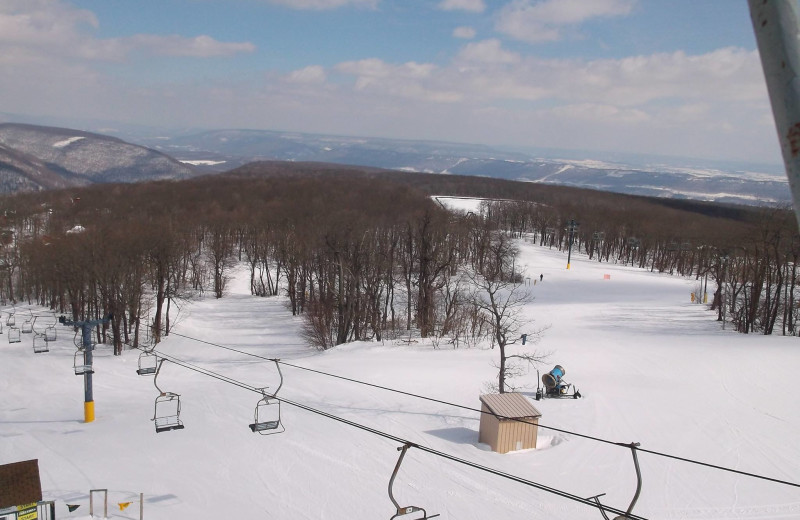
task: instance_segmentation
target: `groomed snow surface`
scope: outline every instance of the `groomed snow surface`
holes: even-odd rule
[[[183,430],[156,434],[151,420],[156,392],[152,377],[137,376],[137,352],[114,357],[107,346],[97,347],[94,382],[96,422],[83,424],[83,381],[73,373],[72,332],[61,326],[49,353],[33,354],[30,334],[17,344],[0,343],[0,464],[38,458],[45,500],[56,500],[58,518],[89,518],[89,489],[109,489],[109,518],[140,518],[136,502],[121,513],[116,503],[136,500],[143,492],[145,519],[271,518],[276,519],[389,519],[395,512],[386,492],[399,444],[375,435],[284,404],[285,433],[263,437],[248,430],[259,395],[166,362],[157,381],[163,390],[181,394]],[[641,442],[641,447],[800,483],[800,408],[796,392],[800,350],[797,337],[743,335],[722,329],[706,306],[689,303],[696,281],[573,256],[570,271],[562,253],[524,243],[521,258],[532,280],[544,279],[531,288],[536,298],[526,309],[536,328],[547,327],[536,349],[551,352],[546,371],[558,362],[585,396],[582,400],[540,400],[541,424],[620,442]],[[630,450],[544,429],[539,430],[539,449],[501,455],[478,443],[478,413],[362,386],[285,366],[281,396],[441,451],[583,497],[606,493],[603,503],[626,510],[636,484]],[[495,379],[496,350],[433,348],[430,344],[354,343],[321,354],[304,345],[298,334],[301,321],[286,310],[283,298],[259,298],[248,295],[246,272],[239,270],[224,299],[204,298],[183,306],[175,332],[268,357],[474,407],[487,382]],[[601,519],[596,509],[411,448],[394,485],[400,505],[419,505],[445,519]],[[644,486],[634,514],[653,519],[800,519],[800,489],[640,453]],[[256,387],[278,384],[274,364],[173,335],[158,346],[164,352]],[[516,381],[533,399],[536,372]],[[66,504],[82,506],[68,514]]]

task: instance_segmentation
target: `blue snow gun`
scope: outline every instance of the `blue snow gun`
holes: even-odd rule
[[[582,396],[580,392],[569,383],[564,380],[565,370],[561,365],[556,365],[550,372],[541,376],[541,380],[544,385],[544,392],[539,386],[537,389],[536,399],[539,400],[543,397],[556,398],[561,398],[570,397],[576,399]],[[572,393],[569,392],[572,388]]]

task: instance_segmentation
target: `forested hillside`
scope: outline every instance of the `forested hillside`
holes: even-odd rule
[[[344,342],[411,333],[459,346],[484,339],[501,342],[493,315],[480,306],[480,294],[500,284],[510,291],[526,281],[516,269],[514,239],[530,240],[566,251],[571,246],[566,224],[573,219],[578,225],[572,237],[572,249],[600,262],[628,263],[650,270],[697,278],[697,301],[706,300],[740,332],[796,334],[796,266],[800,248],[795,222],[788,211],[717,206],[703,203],[665,204],[662,200],[478,178],[398,173],[310,164],[271,163],[254,165],[223,175],[190,180],[106,185],[3,197],[0,202],[3,219],[0,297],[7,302],[33,300],[78,319],[114,313],[110,331],[117,353],[125,343],[139,344],[141,335],[152,327],[154,341],[169,330],[171,317],[184,299],[208,292],[222,297],[230,267],[237,261],[249,265],[251,294],[263,296],[286,294],[293,314],[305,316],[307,342],[321,350]],[[478,212],[455,214],[444,209],[428,195],[479,196],[488,199]]]
[[[132,144],[110,136],[70,129],[11,123],[1,123],[0,128],[0,192],[33,191],[108,182],[138,182],[148,180],[181,179],[196,175],[192,168],[158,151]]]

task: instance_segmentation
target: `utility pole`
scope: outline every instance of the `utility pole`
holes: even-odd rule
[[[575,219],[571,219],[566,229],[569,233],[569,237],[568,256],[567,269],[570,270],[571,256],[571,250],[573,242],[574,234],[577,229],[580,225],[573,220]]]
[[[102,319],[79,321],[68,320],[63,315],[59,317],[59,322],[64,325],[82,329],[82,342],[84,353],[84,365],[89,368],[83,372],[84,380],[84,392],[85,396],[84,409],[84,423],[94,422],[95,417],[92,382],[93,345],[91,339],[92,328],[99,325],[109,323],[113,316],[110,312],[107,317]]]

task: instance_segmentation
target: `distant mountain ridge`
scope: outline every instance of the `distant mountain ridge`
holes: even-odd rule
[[[569,186],[636,195],[754,205],[789,203],[791,197],[786,176],[730,168],[694,167],[679,167],[663,164],[634,165],[604,161],[538,158],[530,154],[501,150],[487,146],[440,142],[350,137],[257,130],[215,130],[197,133],[136,139],[141,143],[193,164],[206,171],[227,171],[253,161],[272,160],[331,163],[428,173],[480,176],[529,182]]]
[[[182,163],[163,153],[110,136],[71,129],[12,123],[1,123],[0,128],[0,192],[26,191],[58,188],[108,182],[135,182],[149,180],[179,179],[193,177],[197,173],[191,166]]]
[[[0,123],[0,192],[40,190],[102,182],[131,182],[166,179],[182,179],[201,174],[228,171],[255,161],[270,160],[348,165],[424,173],[464,175],[584,188],[636,195],[751,205],[778,205],[790,203],[791,198],[787,180],[781,174],[755,172],[726,165],[719,167],[679,167],[667,164],[627,164],[621,161],[602,161],[573,159],[544,158],[528,153],[502,150],[488,146],[432,141],[353,137],[260,130],[216,130],[200,132],[155,133],[150,137],[135,137],[126,133],[123,138],[137,142],[132,144],[117,137],[64,128],[14,123]]]

